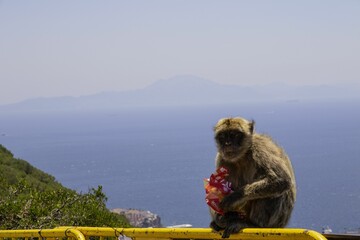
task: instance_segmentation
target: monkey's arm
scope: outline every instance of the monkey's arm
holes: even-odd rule
[[[264,198],[275,197],[279,196],[292,187],[292,183],[291,178],[287,171],[281,168],[271,169],[264,169],[265,174],[256,181],[252,183],[246,185],[227,196],[221,201],[220,206],[223,210],[228,211],[235,211],[242,208],[248,201],[258,199]]]

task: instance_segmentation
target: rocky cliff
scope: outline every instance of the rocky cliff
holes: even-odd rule
[[[162,227],[161,222],[161,218],[157,215],[149,211],[134,209],[125,209],[118,208],[111,210],[111,211],[125,216],[129,221],[132,226],[137,227],[145,227],[143,228],[150,227]]]

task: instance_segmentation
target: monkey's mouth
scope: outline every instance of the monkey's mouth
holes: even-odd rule
[[[223,148],[223,152],[226,153],[233,153],[238,152],[235,150],[237,149],[232,146],[226,146],[224,147]]]
[[[231,147],[225,147],[223,150],[223,152],[224,156],[228,157],[232,157],[237,155],[238,153],[239,152],[235,149]]]

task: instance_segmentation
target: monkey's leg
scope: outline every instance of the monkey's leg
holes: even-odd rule
[[[252,202],[251,210],[249,214],[249,220],[256,226],[266,228],[278,228],[285,227],[290,217],[291,212],[291,208],[287,202],[286,203],[287,199],[283,197],[277,197],[279,198],[261,199]]]

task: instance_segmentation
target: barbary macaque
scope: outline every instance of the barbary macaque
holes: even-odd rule
[[[216,157],[216,168],[225,167],[229,172],[227,179],[231,184],[233,192],[223,198],[219,205],[224,213],[220,214],[210,209],[212,220],[210,227],[217,231],[223,230],[223,238],[227,238],[231,234],[239,232],[241,229],[249,227],[274,228],[280,228],[286,226],[290,218],[294,206],[296,195],[296,188],[294,172],[290,161],[287,155],[282,148],[275,143],[269,136],[255,133],[254,128],[255,123],[239,117],[234,118],[226,118],[220,119],[214,128],[216,145],[218,151]]]

